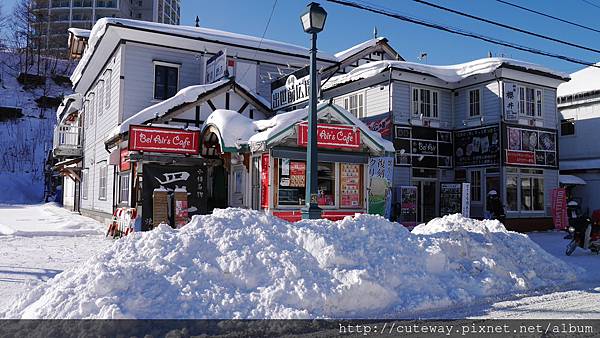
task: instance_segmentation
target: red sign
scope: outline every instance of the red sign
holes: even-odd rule
[[[199,154],[199,131],[188,131],[170,128],[151,127],[141,126],[130,126],[129,133],[129,150],[134,151],[143,151],[164,153]]]
[[[120,150],[120,162],[119,160],[120,167],[120,171],[126,171],[130,170],[131,166],[131,163],[128,157],[129,157],[129,150],[126,148]]]
[[[360,148],[360,130],[356,127],[344,125],[318,124],[317,129],[317,142],[319,147],[328,148]],[[302,146],[307,146],[308,142],[308,123],[300,123],[298,129],[299,129],[298,136],[298,144]]]
[[[507,155],[506,162],[509,164],[535,164],[535,156],[533,152],[523,151],[519,151],[507,150]]]
[[[562,188],[556,188],[552,190],[552,211],[553,221],[556,229],[566,229],[568,226],[568,214],[566,196],[566,189]]]
[[[265,209],[269,207],[269,154],[263,153],[261,159],[261,207]]]

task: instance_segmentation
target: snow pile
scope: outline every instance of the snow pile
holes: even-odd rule
[[[336,87],[343,84],[374,76],[378,74],[382,73],[391,68],[415,72],[430,75],[438,78],[443,81],[450,83],[455,83],[474,75],[490,73],[501,67],[506,65],[529,70],[537,71],[568,80],[570,75],[564,73],[555,71],[532,63],[506,58],[496,58],[484,58],[460,64],[443,66],[430,65],[403,61],[391,60],[378,61],[365,64],[354,69],[346,74],[335,76],[322,86],[324,90]]]
[[[163,226],[147,233],[135,233],[116,242],[112,247],[90,259],[86,264],[64,272],[19,298],[3,316],[10,318],[303,318],[326,317],[375,317],[387,314],[406,315],[419,311],[473,302],[485,297],[568,283],[576,280],[576,273],[570,266],[548,254],[524,235],[506,231],[500,223],[489,221],[481,222],[453,215],[417,227],[413,234],[400,225],[372,215],[362,215],[336,222],[321,220],[290,223],[260,212],[240,209],[215,210],[214,215],[194,216],[190,224],[178,230]]]

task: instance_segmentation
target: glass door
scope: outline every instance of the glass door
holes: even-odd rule
[[[436,217],[436,211],[437,183],[433,180],[418,180],[412,182],[417,188],[417,222],[427,222]]]

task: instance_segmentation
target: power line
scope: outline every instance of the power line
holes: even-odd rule
[[[477,16],[453,9],[435,4],[424,0],[412,0],[415,2],[423,4],[432,7],[455,14],[466,17],[476,20],[521,33],[532,36],[566,45],[577,48],[598,53],[600,53],[600,50],[558,39],[523,29],[515,27],[496,21]]]
[[[600,6],[591,2],[587,0],[580,0],[594,7],[599,8],[600,8]]]
[[[326,0],[326,1],[349,7],[363,10],[379,14],[401,20],[447,32],[476,39],[503,46],[531,53],[559,59],[569,62],[587,66],[600,67],[591,62],[559,54],[552,53],[521,45],[505,41],[495,38],[467,31],[457,28],[450,27],[403,15],[380,9],[373,6],[366,6],[355,2],[340,0]]]
[[[587,26],[574,22],[554,16],[538,11],[506,1],[502,0],[495,0],[501,3],[533,13],[549,18],[565,23],[585,29],[596,32],[600,33],[600,30]]]

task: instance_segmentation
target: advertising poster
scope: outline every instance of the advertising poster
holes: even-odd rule
[[[400,213],[399,222],[405,226],[410,227],[416,226],[417,222],[417,186],[401,186],[399,189]]]
[[[471,193],[471,184],[469,183],[462,183],[462,201],[461,212],[464,217],[470,217],[470,213]]]
[[[566,229],[568,226],[568,214],[567,205],[566,188],[556,188],[552,190],[552,210],[553,222],[555,226],[555,229],[562,230]]]
[[[269,164],[270,158],[269,154],[264,153],[261,157],[261,170],[260,174],[261,180],[261,206],[264,210],[269,207]]]
[[[341,197],[340,206],[343,208],[357,208],[361,207],[360,178],[361,175],[360,164],[354,164],[342,163],[340,166],[341,175],[340,176],[340,191]]]
[[[290,178],[289,187],[305,187],[306,169],[306,163],[299,161],[290,161]]]
[[[462,212],[462,183],[440,183],[440,216],[454,214]]]
[[[187,199],[182,201],[176,201],[175,204],[175,224],[178,229],[189,222],[188,203]]]
[[[380,133],[383,138],[390,140],[392,135],[392,122],[391,118],[390,113],[384,113],[373,116],[366,117],[361,119],[369,128],[370,130],[375,131]]]
[[[557,163],[556,154],[557,150],[556,141],[556,132],[508,126],[506,128],[507,141],[506,148],[506,164],[525,165],[549,167],[556,167]]]
[[[453,144],[452,137],[452,133],[448,131],[431,128],[412,126],[414,127],[402,127],[396,126],[394,129],[394,147],[396,152],[395,157],[395,166],[410,165],[421,168],[452,168],[452,163]]]
[[[392,205],[391,187],[392,183],[393,169],[393,157],[375,157],[369,159],[369,176],[370,180],[369,185],[369,204],[367,210],[368,214],[377,214],[385,217],[389,219],[391,217]]]
[[[498,126],[480,128],[457,131],[454,134],[454,144],[455,166],[475,166],[499,164],[500,160],[500,135]]]

